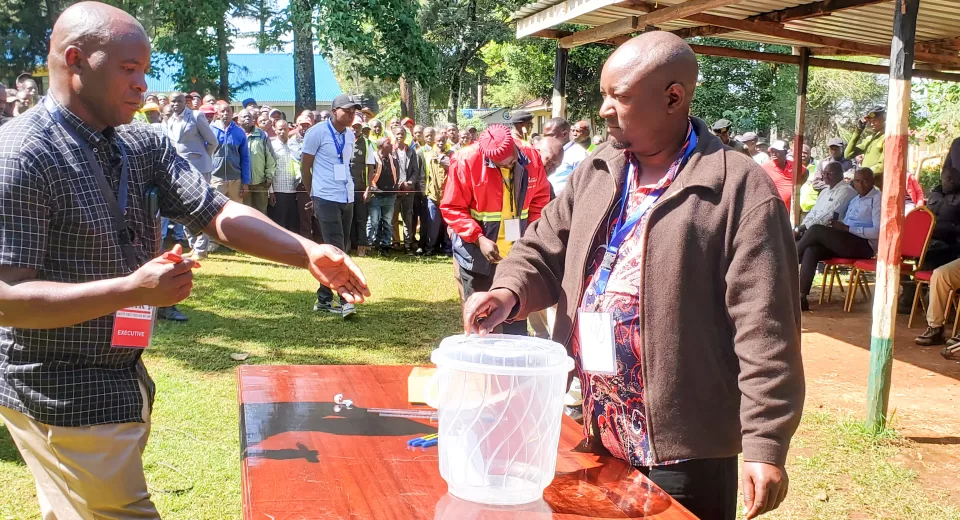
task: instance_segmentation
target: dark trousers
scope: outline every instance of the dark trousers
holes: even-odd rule
[[[797,243],[801,267],[800,272],[800,292],[804,297],[809,294],[816,272],[818,263],[823,260],[836,257],[856,259],[868,259],[873,257],[875,253],[867,240],[856,236],[848,232],[819,225],[814,225],[803,234]]]
[[[356,196],[353,209],[353,221],[350,234],[350,241],[352,247],[369,246],[367,239],[367,229],[369,212],[368,207],[368,203],[363,200],[363,193],[357,193]]]
[[[313,210],[306,209],[307,203],[311,201],[310,195],[306,193],[304,185],[300,182],[297,186],[296,198],[299,216],[299,234],[305,238],[312,240],[318,243],[322,243],[322,234]]]
[[[403,223],[403,245],[406,250],[411,250],[414,248],[416,227],[415,215],[416,215],[415,209],[416,193],[404,193],[397,196],[396,205]]]
[[[425,235],[427,238],[425,252],[432,253],[442,250],[444,252],[449,252],[452,247],[450,239],[447,233],[446,224],[443,219],[439,209],[439,204],[431,199],[426,198],[427,214],[427,226],[421,225],[421,240]]]
[[[414,203],[414,230],[419,229],[419,237],[417,243],[418,248],[426,252],[428,243],[428,236],[429,218],[427,206],[427,198],[425,194],[421,193],[416,193]]]
[[[278,225],[294,233],[299,233],[300,227],[300,219],[297,204],[297,198],[295,193],[282,193],[276,192],[275,195],[276,204],[268,208],[268,216]]]
[[[716,459],[696,459],[670,465],[648,468],[644,467],[638,468],[641,472],[695,515],[702,520],[732,520],[736,519],[738,481],[738,457]]]
[[[462,283],[464,301],[476,292],[485,292],[490,290],[496,271],[496,265],[492,265],[490,275],[485,275],[459,268],[459,272]],[[502,333],[507,334],[526,336],[528,335],[526,320],[520,320],[513,323],[506,323],[502,325]]]
[[[353,203],[340,203],[328,201],[313,197],[313,208],[323,236],[325,244],[333,246],[345,251],[349,245],[348,239],[353,220]],[[333,298],[332,290],[324,286],[320,286],[317,291],[318,303],[330,303]]]

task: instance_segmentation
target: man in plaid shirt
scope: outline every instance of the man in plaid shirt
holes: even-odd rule
[[[127,330],[117,326],[128,315],[182,302],[191,292],[193,260],[160,255],[160,216],[171,218],[238,251],[309,270],[314,277],[350,302],[361,302],[369,292],[362,274],[350,259],[332,246],[319,245],[277,227],[258,211],[233,202],[215,191],[178,154],[169,139],[145,124],[130,124],[147,87],[144,75],[150,61],[150,42],[141,25],[124,11],[98,3],[85,1],[66,9],[54,25],[49,56],[50,86],[47,100],[0,129],[0,415],[35,479],[44,518],[158,518],[144,479],[141,455],[147,441],[155,389],[141,360],[142,349],[111,346],[131,344],[111,339]]]

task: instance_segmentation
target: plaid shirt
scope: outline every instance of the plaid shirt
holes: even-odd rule
[[[0,265],[36,270],[38,280],[65,283],[82,283],[125,276],[131,272],[124,260],[111,213],[83,153],[66,131],[56,123],[42,104],[0,128]],[[20,412],[44,424],[69,427],[142,421],[143,404],[137,378],[144,380],[152,402],[155,389],[140,359],[142,350],[111,348],[113,314],[68,327],[44,330],[0,327],[0,405]],[[161,253],[159,220],[146,212],[145,193],[152,185],[158,189],[161,215],[181,222],[196,232],[206,226],[226,204],[226,199],[211,188],[177,153],[170,141],[148,125],[137,123],[99,132],[60,105],[65,120],[91,148],[116,194],[118,189],[122,162],[117,140],[122,140],[127,153],[129,168],[129,190],[126,219],[133,238],[133,247],[141,264]]]
[[[270,141],[276,160],[276,169],[273,181],[270,188],[270,193],[296,193],[296,187],[299,182],[299,163],[294,156],[294,152],[289,145],[289,143],[284,143],[277,137],[272,137]]]

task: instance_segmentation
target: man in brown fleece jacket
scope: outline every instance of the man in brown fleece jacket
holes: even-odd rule
[[[575,360],[584,388],[584,426],[591,445],[633,464],[700,518],[735,519],[737,495],[737,454],[744,453],[742,479],[746,519],[777,508],[787,494],[786,455],[802,412],[805,388],[800,351],[800,316],[797,254],[787,212],[771,180],[748,156],[726,149],[701,120],[688,116],[698,73],[695,54],[681,39],[667,32],[650,32],[624,43],[606,62],[600,80],[604,101],[600,111],[611,139],[578,166],[558,199],[549,204],[499,268],[490,292],[475,294],[464,307],[465,331],[485,334],[498,324],[558,304],[554,339],[565,344]]]

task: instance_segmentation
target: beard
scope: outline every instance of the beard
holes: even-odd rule
[[[619,140],[614,137],[610,137],[609,139],[613,148],[619,150],[625,150],[632,146],[632,143],[628,142],[624,142]]]

